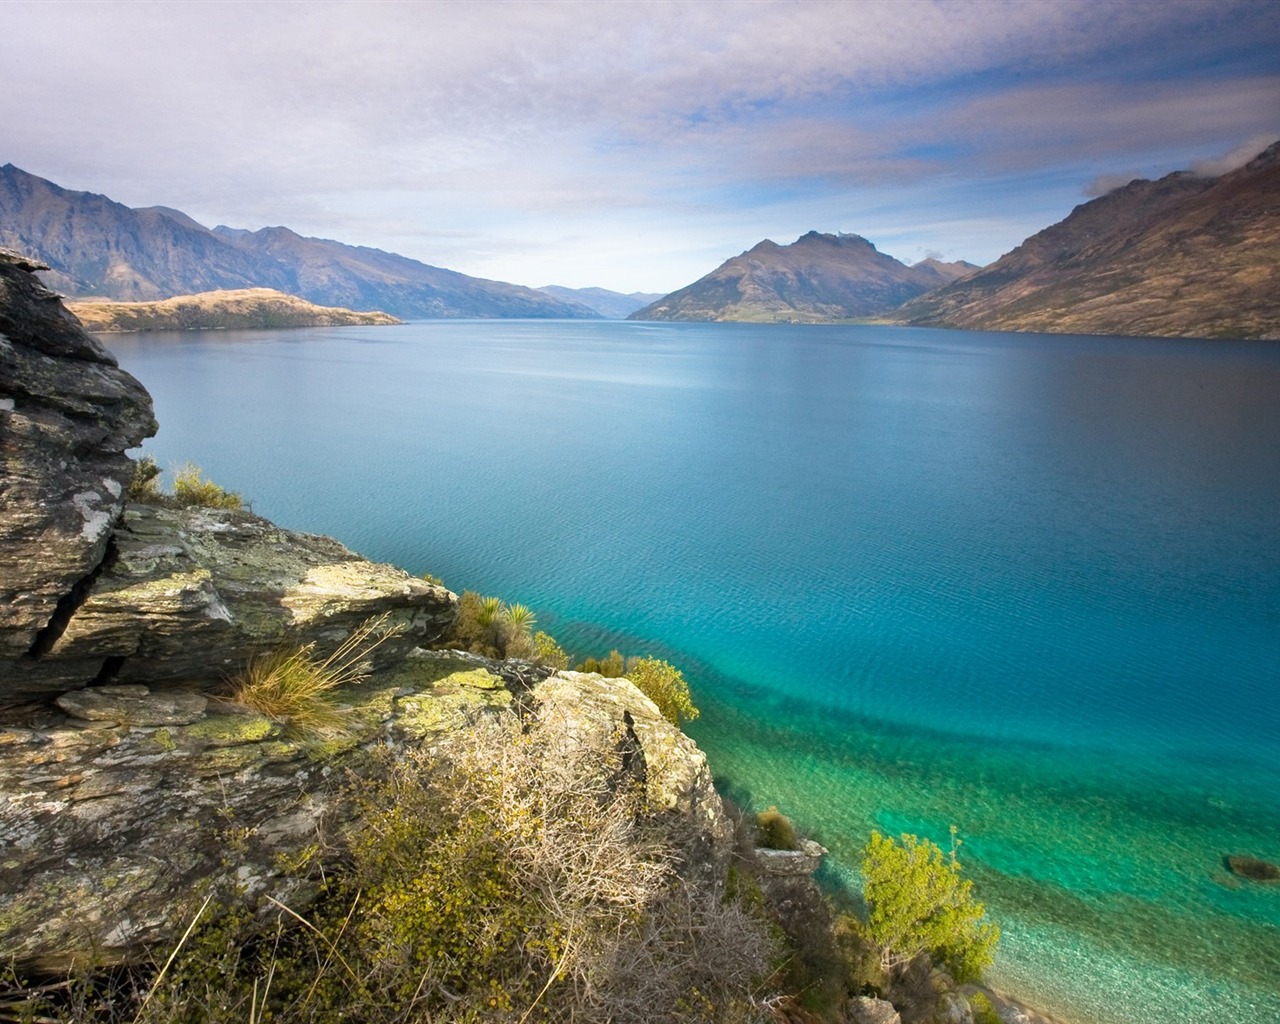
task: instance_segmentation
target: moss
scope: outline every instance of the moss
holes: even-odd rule
[[[163,750],[167,752],[171,752],[175,750],[177,746],[170,731],[164,728],[159,728],[151,736],[152,741]]]

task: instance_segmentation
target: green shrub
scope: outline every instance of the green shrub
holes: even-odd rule
[[[779,850],[797,850],[798,840],[792,821],[774,805],[756,815],[758,845],[766,849]]]
[[[973,1011],[974,1024],[1004,1024],[989,998],[983,992],[974,992],[968,1000]]]
[[[144,455],[135,462],[133,476],[127,491],[126,501],[137,503],[155,503],[158,498],[162,497],[159,487],[160,468],[151,455]]]
[[[626,675],[641,691],[653,701],[666,719],[678,727],[683,723],[697,718],[700,713],[698,708],[693,704],[688,684],[679,670],[665,661],[653,658],[633,658],[627,662]]]
[[[977,980],[993,959],[999,936],[998,926],[984,920],[985,908],[972,897],[972,882],[960,879],[960,868],[953,848],[949,857],[933,842],[905,833],[898,842],[874,831],[863,853],[864,896],[869,912],[867,934],[880,950],[882,967],[887,971],[906,965],[926,954],[945,965],[958,981]]]
[[[568,655],[552,636],[542,631],[538,631],[533,638],[535,653],[534,659],[541,665],[558,670],[567,668],[569,662]]]
[[[613,649],[608,656],[602,659],[591,657],[584,660],[578,667],[578,671],[598,674],[607,678],[621,678],[625,672],[625,660],[623,656],[618,650]]]
[[[173,502],[180,506],[198,506],[225,509],[243,509],[243,501],[239,493],[229,492],[211,481],[204,479],[200,468],[188,462],[173,471]]]

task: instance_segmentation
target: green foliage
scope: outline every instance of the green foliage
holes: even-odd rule
[[[320,659],[313,643],[299,647],[283,648],[255,657],[230,683],[230,700],[300,730],[322,732],[340,729],[344,716],[333,695],[337,688],[357,682],[367,674],[367,657],[382,643],[399,632],[399,628],[388,628],[386,614],[364,622],[327,657]]]
[[[540,664],[556,670],[568,668],[569,659],[567,654],[554,638],[545,632],[539,630],[533,637],[535,652],[534,660]]]
[[[977,980],[993,959],[999,936],[998,926],[984,920],[985,908],[972,897],[972,882],[960,879],[960,868],[953,849],[949,857],[933,842],[904,834],[899,842],[874,831],[863,853],[864,896],[869,910],[867,935],[880,948],[882,965],[886,971],[909,963],[922,955],[932,955],[960,981]]]
[[[602,659],[591,657],[584,660],[578,667],[578,671],[598,674],[607,678],[621,678],[625,672],[625,660],[622,654],[615,649],[606,657]]]
[[[695,720],[700,713],[698,708],[693,704],[688,684],[679,670],[665,661],[653,658],[634,658],[627,662],[626,675],[637,687],[656,704],[659,710],[667,720],[678,727],[684,722]]]
[[[173,494],[172,499],[178,506],[197,506],[226,509],[242,509],[244,503],[239,493],[229,492],[213,482],[203,478],[202,469],[188,462],[173,471]]]
[[[154,503],[161,495],[159,487],[160,468],[151,455],[144,455],[135,462],[133,476],[127,491],[126,501],[138,503]]]
[[[792,821],[775,806],[771,806],[764,811],[758,813],[756,817],[758,845],[766,849],[779,850],[797,850],[798,840]]]
[[[528,607],[522,604],[507,605],[498,597],[484,597],[473,591],[465,591],[461,597],[459,619],[453,631],[442,645],[463,649],[482,656],[496,659],[515,658],[534,660],[539,657],[539,649],[532,631],[537,619]],[[553,653],[552,647],[548,646],[546,651]]]
[[[424,571],[421,575],[421,579],[430,584],[436,586],[445,586],[442,578],[428,571]]]
[[[990,1000],[983,992],[974,992],[968,1000],[973,1011],[974,1024],[1004,1024]]]

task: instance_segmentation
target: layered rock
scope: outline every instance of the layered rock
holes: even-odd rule
[[[89,586],[82,602],[41,657],[0,660],[0,690],[23,696],[63,691],[95,682],[185,683],[210,689],[258,654],[285,643],[335,646],[368,619],[384,615],[400,632],[378,650],[384,664],[441,635],[456,618],[456,598],[445,588],[427,583],[389,565],[368,562],[332,539],[285,530],[258,516],[239,510],[129,505],[112,537],[112,557]]]
[[[525,665],[503,665],[457,654],[418,652],[365,683],[339,692],[348,707],[346,734],[340,738],[298,737],[260,715],[198,694],[113,685],[83,691],[0,729],[0,776],[7,780],[0,811],[0,959],[53,970],[91,954],[103,962],[128,960],[177,937],[199,906],[195,893],[236,891],[247,903],[273,899],[300,910],[314,891],[314,882],[296,868],[304,853],[319,853],[310,866],[325,871],[333,849],[326,843],[355,812],[342,780],[382,770],[376,752],[439,744],[493,717],[523,712],[548,724],[561,743],[620,751],[624,770],[640,780],[656,809],[687,814],[708,849],[724,851],[729,829],[702,753],[627,681],[577,673],[547,674]]]
[[[38,651],[37,637],[53,621],[61,603],[64,613],[104,560],[113,527],[121,513],[134,466],[124,452],[156,431],[150,396],[134,377],[123,371],[105,348],[87,333],[32,273],[42,266],[0,249],[0,545],[0,659],[11,659]]]

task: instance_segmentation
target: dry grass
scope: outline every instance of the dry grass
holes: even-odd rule
[[[358,682],[367,675],[367,658],[379,645],[400,632],[400,627],[387,627],[388,614],[368,620],[349,635],[332,653],[322,659],[315,653],[315,642],[298,647],[281,648],[254,658],[230,683],[230,700],[297,729],[316,732],[341,731],[345,712],[334,697],[337,689]]]

